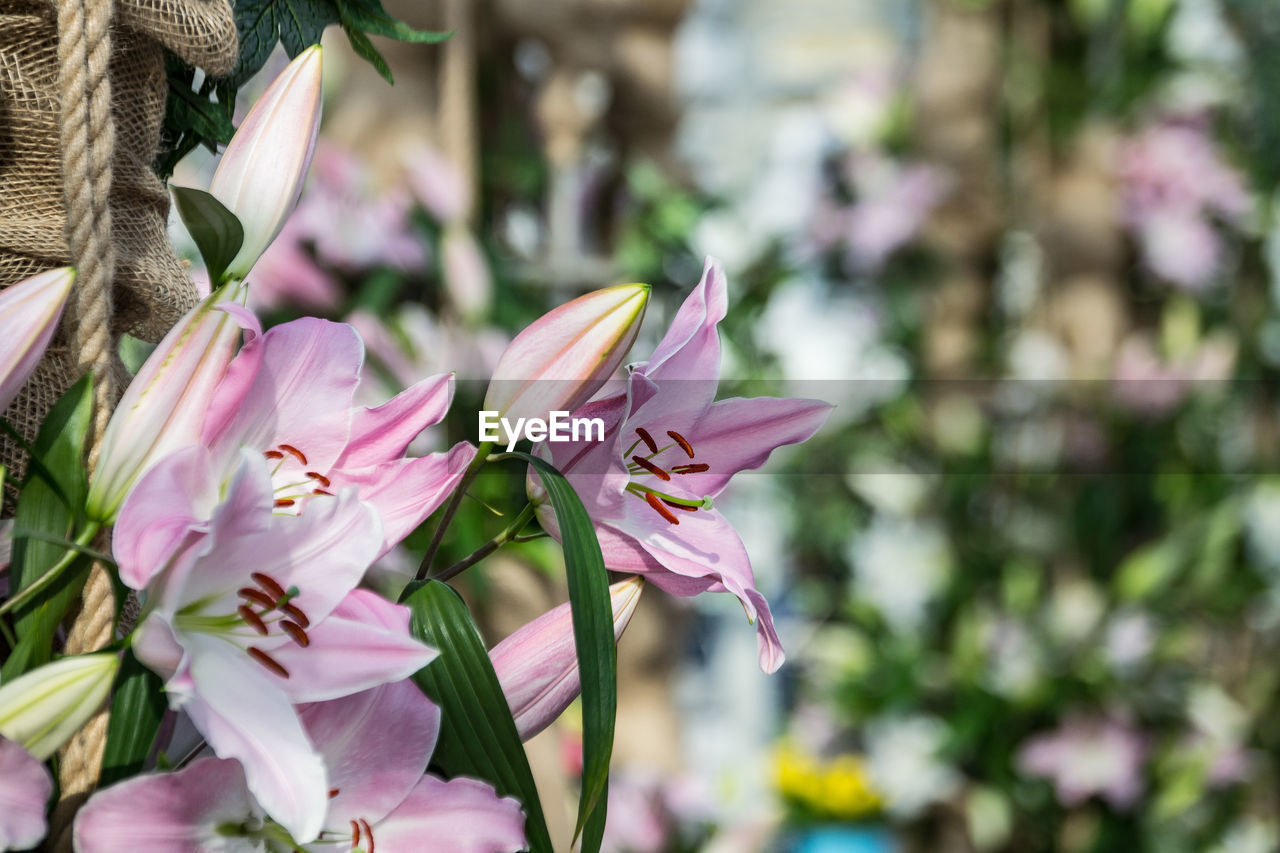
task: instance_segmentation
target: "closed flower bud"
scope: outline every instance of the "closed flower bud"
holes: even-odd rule
[[[567,602],[551,610],[520,628],[492,649],[490,657],[522,740],[528,740],[550,725],[580,695],[581,687],[570,606]],[[638,604],[644,583],[642,577],[634,576],[610,586],[615,641],[621,637]]]
[[[230,278],[243,278],[279,232],[298,199],[314,152],[321,114],[322,53],[319,44],[301,52],[275,79],[247,115],[228,145],[208,190],[239,219],[244,231],[244,243],[226,271]]]
[[[47,759],[95,714],[107,697],[119,666],[119,657],[112,652],[66,657],[38,668],[0,686],[0,736],[19,744],[39,760]]]
[[[0,327],[4,332],[0,337],[0,414],[13,401],[41,358],[57,326],[62,310],[75,278],[75,269],[64,267],[40,274],[0,290]]]
[[[148,358],[126,390],[105,431],[101,452],[91,479],[87,508],[90,518],[107,524],[113,521],[127,493],[140,476],[156,462],[173,451],[199,441],[208,406],[235,353],[241,330],[240,318],[220,305],[240,298],[244,285],[233,282],[214,292],[188,313],[167,335]]]
[[[620,365],[637,334],[651,292],[647,284],[625,284],[589,293],[549,312],[524,329],[507,347],[495,368],[482,408],[514,420],[518,418],[546,418],[551,411],[572,411],[590,399]]]

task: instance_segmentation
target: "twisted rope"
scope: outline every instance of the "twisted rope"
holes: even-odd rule
[[[88,463],[92,469],[116,396],[113,366],[113,339],[110,328],[115,257],[109,204],[115,136],[111,108],[111,88],[108,74],[111,50],[110,25],[113,11],[111,0],[57,0],[58,48],[66,232],[71,263],[78,268],[77,285],[68,306],[66,321],[79,371],[94,373],[94,411]],[[93,790],[98,779],[106,735],[108,713],[104,708],[62,750],[59,771],[61,799],[52,816],[50,838],[58,852],[72,850],[71,827],[75,812]],[[80,611],[70,628],[65,648],[69,655],[103,648],[112,639],[114,608],[112,584],[105,567],[94,564],[82,593]]]

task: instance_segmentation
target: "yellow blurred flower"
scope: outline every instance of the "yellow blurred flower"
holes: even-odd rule
[[[882,811],[884,803],[880,793],[874,788],[863,760],[857,755],[847,753],[822,761],[802,751],[792,743],[783,741],[775,753],[775,786],[782,797],[819,818],[854,821],[873,817]]]

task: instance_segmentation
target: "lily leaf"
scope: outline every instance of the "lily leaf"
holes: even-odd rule
[[[244,241],[243,227],[235,215],[216,198],[208,192],[193,188],[174,186],[172,190],[178,212],[196,244],[208,270],[211,288],[218,287],[228,266],[238,253]]]
[[[442,710],[441,732],[432,761],[450,776],[463,775],[482,778],[492,783],[500,794],[516,797],[526,809],[526,833],[532,853],[554,853],[526,755],[509,708],[483,642],[464,602],[451,587],[442,582],[431,580],[410,584],[400,601],[411,609],[411,629],[415,637],[439,650],[440,656],[413,676],[416,683]]]

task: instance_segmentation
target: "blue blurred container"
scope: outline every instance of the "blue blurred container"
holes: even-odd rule
[[[795,835],[792,843],[787,849],[788,853],[895,853],[896,847],[892,834],[886,829],[875,827],[861,827],[842,825],[829,825],[809,828]]]

